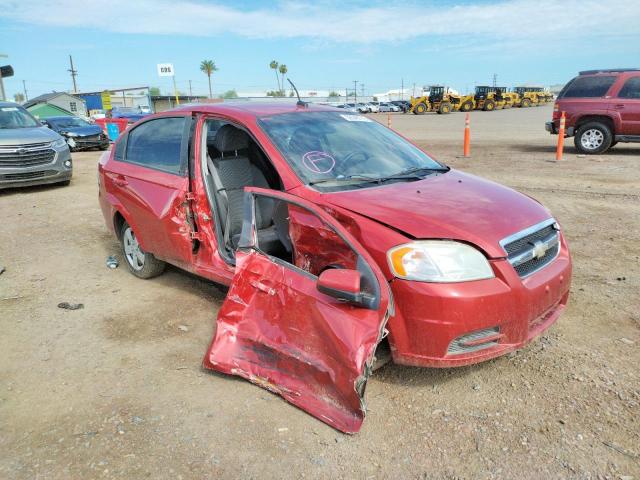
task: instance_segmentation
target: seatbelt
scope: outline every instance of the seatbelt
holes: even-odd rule
[[[229,204],[226,189],[223,185],[219,176],[216,166],[211,158],[207,154],[208,160],[211,160],[211,164],[213,165],[213,169],[209,169],[211,175],[213,180],[216,193],[220,195],[224,200],[226,208],[226,215],[223,233],[223,238],[225,249],[228,248],[229,243],[230,227],[230,221]]]

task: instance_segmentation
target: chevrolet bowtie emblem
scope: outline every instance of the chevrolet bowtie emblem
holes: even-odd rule
[[[544,257],[548,249],[548,246],[544,243],[540,241],[536,241],[533,245],[533,250],[534,258],[539,258],[537,259]]]

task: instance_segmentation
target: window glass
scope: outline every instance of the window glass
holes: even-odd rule
[[[117,141],[115,145],[115,149],[114,158],[117,160],[123,161],[124,159],[125,154],[126,136],[121,136]]]
[[[607,92],[616,79],[616,76],[578,76],[565,87],[561,93],[562,98],[596,97],[603,97]]]
[[[321,182],[328,186],[344,186],[350,184],[356,184],[396,175],[412,169],[429,169],[442,171],[447,169],[394,132],[365,116],[331,111],[323,112],[302,112],[279,114],[260,118],[260,125],[304,183],[317,184]]]
[[[23,108],[19,106],[5,106],[0,108],[0,129],[27,128],[38,127],[42,125]]]
[[[627,80],[620,91],[618,97],[625,98],[640,99],[640,77],[634,77]]]
[[[176,174],[181,174],[181,152],[185,118],[179,118],[162,118],[149,121],[142,124],[131,131],[128,136],[126,151],[126,161]]]

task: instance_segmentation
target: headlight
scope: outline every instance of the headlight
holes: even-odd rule
[[[65,136],[66,135],[70,137],[77,137],[78,135],[77,133],[73,132],[65,132]]]
[[[63,148],[63,147],[67,146],[66,140],[63,138],[61,138],[51,143],[51,147],[57,149]]]
[[[395,276],[404,279],[417,281],[446,283],[451,282],[459,282],[493,278],[494,274],[488,261],[480,251],[466,244],[454,241],[438,240],[426,240],[424,241],[417,241],[397,246],[389,250],[387,254],[390,269]]]

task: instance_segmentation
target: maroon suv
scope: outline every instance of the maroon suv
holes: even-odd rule
[[[574,136],[575,146],[580,153],[595,154],[603,153],[619,142],[640,142],[640,69],[585,70],[567,83],[558,96],[554,107],[553,120],[545,125],[547,131],[553,134],[558,134],[561,113],[565,111],[566,119],[565,135],[569,137]]]

